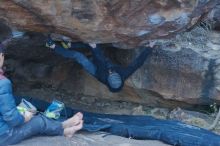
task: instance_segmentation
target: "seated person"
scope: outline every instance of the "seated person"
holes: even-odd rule
[[[83,119],[82,121],[83,115],[80,113],[78,113],[72,117],[63,122],[53,120],[48,118],[42,114],[34,115],[30,112],[26,110],[23,114],[19,112],[15,104],[15,100],[12,93],[12,86],[10,80],[6,78],[3,74],[3,72],[2,68],[4,61],[4,49],[2,44],[0,44],[0,146],[4,146],[18,143],[25,139],[29,138],[33,136],[42,135],[47,135],[52,136],[59,135],[63,135],[67,137],[71,137],[75,134],[74,133],[81,129],[83,125]]]
[[[93,44],[90,45],[78,42],[76,43],[69,43],[71,42],[65,43],[66,47],[61,46],[56,44],[55,43],[51,38],[48,38],[46,45],[48,47],[52,49],[57,53],[63,56],[64,57],[73,59],[83,66],[83,68],[87,71],[97,79],[108,87],[111,92],[118,92],[122,89],[124,85],[124,81],[133,73],[140,67],[142,66],[144,62],[148,55],[152,53],[152,48],[144,48],[144,49],[140,54],[129,66],[125,67],[120,66],[112,63],[109,59],[105,57],[99,45]],[[87,48],[91,50],[93,55],[93,58],[91,62],[86,56],[79,52],[74,50],[69,50],[68,48],[76,49],[77,48]]]

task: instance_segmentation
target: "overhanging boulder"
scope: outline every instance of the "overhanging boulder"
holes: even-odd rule
[[[92,0],[83,0],[85,1],[77,0],[73,1],[65,0],[60,1],[48,0],[47,1],[41,0],[0,0],[0,19],[12,27],[19,29],[30,31],[51,33],[52,32],[65,35],[85,42],[108,43],[119,43],[125,48],[140,45],[146,42],[146,40],[170,36],[186,29],[201,21],[205,16],[218,2],[218,0],[186,0],[182,1],[176,0],[168,1],[140,0],[136,1],[132,0]]]

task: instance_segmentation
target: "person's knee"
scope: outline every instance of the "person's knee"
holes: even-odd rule
[[[37,115],[33,117],[30,122],[31,122],[32,126],[35,127],[39,128],[39,131],[41,129],[45,129],[46,125],[46,123],[44,117],[41,115]]]

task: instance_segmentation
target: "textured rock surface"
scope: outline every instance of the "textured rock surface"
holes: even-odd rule
[[[181,121],[185,123],[191,124],[197,126],[204,128],[208,128],[212,123],[214,120],[214,118],[207,114],[191,111],[184,110],[179,108],[175,108],[177,109],[172,110],[169,115],[169,119]]]
[[[192,104],[209,104],[220,99],[219,92],[219,63],[220,45],[214,43],[220,38],[219,33],[209,32],[205,32],[206,36],[211,39],[212,43],[206,38],[202,38],[201,33],[197,34],[201,37],[192,36],[192,38],[203,39],[199,45],[195,46],[192,41],[190,42],[182,40],[178,41],[174,40],[176,47],[168,46],[165,41],[162,47],[155,48],[153,52],[142,67],[131,76],[127,81],[123,90],[118,93],[110,93],[106,87],[84,71],[81,67],[72,60],[67,59],[55,54],[50,50],[44,47],[44,36],[40,34],[30,34],[22,39],[12,42],[8,49],[6,64],[8,72],[15,85],[15,90],[18,95],[40,97],[45,99],[57,97],[63,100],[67,99],[69,104],[81,99],[87,103],[92,105],[101,99],[108,99],[120,101],[130,101],[155,106],[175,107],[178,106],[187,106],[184,102]],[[132,59],[138,51],[132,50],[120,50],[113,48],[105,48],[106,55],[113,59],[117,64],[127,65]],[[89,51],[83,50],[88,57],[91,55]],[[184,45],[189,47],[185,49]],[[87,97],[96,97],[90,99]]]
[[[192,26],[201,20],[205,15],[208,12],[214,7],[218,0],[179,0],[167,1],[161,0],[157,1],[151,0],[127,0],[123,1],[119,0],[86,0],[82,1],[78,0],[73,1],[69,0],[61,0],[63,1],[55,0],[10,0],[0,0],[0,19],[6,23],[11,27],[30,31],[45,32],[54,32],[68,36],[75,39],[79,39],[85,42],[108,43],[118,43],[122,46],[125,44],[130,47],[139,45],[150,39],[165,37],[169,36]]]
[[[86,0],[82,1],[78,0],[73,1],[69,0],[49,0],[45,1],[41,0],[0,0],[0,20],[14,29],[48,33],[55,32],[79,40],[86,42],[107,43],[113,43],[117,46],[128,48],[146,43],[149,39],[162,44],[158,45],[142,67],[132,76],[128,80],[122,92],[115,94],[109,92],[107,88],[82,70],[80,66],[71,60],[68,60],[56,55],[44,47],[45,36],[41,34],[31,34],[19,40],[13,42],[10,46],[6,56],[7,73],[12,80],[16,94],[26,96],[39,97],[46,100],[50,100],[54,98],[64,101],[68,105],[73,107],[91,111],[121,114],[155,114],[160,118],[167,118],[168,114],[171,119],[176,119],[193,124],[206,127],[212,120],[209,116],[181,110],[175,110],[169,115],[169,110],[165,109],[157,109],[148,111],[140,105],[135,107],[122,101],[130,101],[147,105],[154,106],[174,107],[178,106],[187,107],[186,103],[195,104],[211,104],[213,101],[220,102],[220,56],[219,32],[203,33],[179,35],[169,41],[157,40],[161,38],[166,38],[172,35],[183,31],[201,21],[216,3],[219,3],[218,0],[172,0],[174,1],[132,0],[123,1],[117,0],[93,0],[95,1]],[[166,145],[159,142],[151,141],[134,141],[114,136],[100,137],[103,135],[84,135],[79,134],[72,139],[67,140],[62,137],[45,138],[40,137],[26,141],[17,146],[29,145],[38,145],[42,146],[56,143],[58,145],[122,145],[144,145],[161,146]],[[104,51],[117,63],[122,64],[128,64],[139,50],[120,50],[113,48],[108,48]],[[8,37],[9,28],[5,29],[4,25],[0,24],[0,40]],[[218,29],[219,21],[219,8],[217,5],[212,18],[217,21],[216,26]],[[119,109],[109,110],[115,107],[110,100],[115,100],[119,101]],[[90,105],[90,109],[87,109],[79,103]],[[95,106],[102,107],[103,111],[98,111]],[[132,109],[125,111],[122,110],[125,106]],[[91,55],[86,49],[85,52],[87,56]]]
[[[180,108],[176,108],[169,113],[167,117],[169,119],[181,121],[188,124],[193,125],[204,128],[205,129],[211,129],[209,128],[212,124],[213,126],[214,120],[215,120],[218,113],[218,110],[212,114],[208,113],[210,114],[198,112],[186,110]],[[220,123],[218,120],[216,124],[213,128],[212,131],[218,134],[220,134]],[[205,112],[204,110],[203,112]]]
[[[91,104],[96,103],[95,99],[87,100],[82,99],[91,96],[100,99],[110,99],[120,101],[130,101],[155,106],[164,106],[168,107],[180,105],[186,106],[185,102],[192,104],[209,104],[220,99],[219,92],[220,88],[219,49],[219,32],[203,31],[207,28],[198,28],[194,29],[190,32],[182,33],[168,40],[158,39],[162,36],[164,37],[190,26],[200,21],[201,16],[211,8],[217,1],[213,0],[207,1],[171,1],[145,1],[141,0],[137,1],[66,1],[52,1],[14,0],[10,1],[2,0],[0,3],[0,15],[2,22],[6,22],[10,27],[41,32],[56,32],[62,34],[88,42],[92,41],[99,42],[116,42],[119,44],[133,40],[136,45],[142,42],[138,41],[150,39],[156,42],[156,46],[153,52],[142,67],[132,76],[128,79],[123,90],[119,93],[114,94],[109,92],[107,88],[85,72],[80,66],[72,61],[61,57],[55,54],[44,47],[45,35],[30,33],[27,37],[12,43],[9,48],[6,62],[10,76],[14,82],[16,93],[22,95],[41,97],[45,99],[54,97],[63,99],[76,100],[81,99]],[[112,58],[117,64],[127,65],[134,57],[138,50],[121,50],[113,48],[106,48],[106,54]],[[1,23],[0,27],[2,32],[1,39],[7,37],[10,28],[5,29]],[[150,32],[141,36],[134,35],[143,29],[150,29]],[[84,50],[87,56],[92,55],[88,50]]]
[[[220,30],[220,4],[219,4],[214,7],[214,8],[209,14],[208,18],[215,23],[215,29]]]
[[[92,133],[88,134],[84,133],[85,134],[77,134],[72,138],[70,139],[62,137],[39,137],[27,140],[19,144],[15,145],[16,146],[142,146],[146,145],[155,146],[170,146],[168,145],[158,141],[148,140],[135,140],[121,137],[112,135],[105,136],[106,133]]]

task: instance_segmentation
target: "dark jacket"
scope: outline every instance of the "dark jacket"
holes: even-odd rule
[[[71,49],[86,48],[90,49],[92,51],[93,55],[92,61],[91,61],[81,53],[77,51],[73,50],[68,50],[58,45],[56,45],[55,50],[56,53],[60,54],[65,57],[75,59],[78,63],[82,65],[85,70],[86,70],[101,82],[107,86],[111,92],[118,92],[122,89],[124,85],[124,81],[133,73],[140,67],[142,66],[144,62],[148,55],[152,53],[152,48],[143,48],[143,50],[138,57],[133,60],[127,67],[123,67],[112,63],[109,59],[105,57],[99,45],[95,48],[90,47],[88,44],[80,43],[82,42],[78,42],[76,43],[72,43],[71,48]],[[122,85],[118,88],[111,88],[107,80],[109,75],[109,69],[110,69],[120,74],[122,81]]]
[[[24,122],[24,118],[19,112],[17,109],[14,99],[13,95],[12,94],[12,86],[10,80],[6,78],[1,78],[0,81],[0,135],[4,133],[9,129],[13,127],[15,127],[23,124]]]
[[[140,55],[133,60],[127,67],[125,67],[118,65],[114,64],[108,59],[104,58],[100,60],[100,58],[96,57],[94,57],[95,55],[93,54],[93,61],[97,68],[96,72],[94,76],[100,81],[106,85],[107,85],[110,91],[113,92],[118,92],[123,88],[125,80],[131,75],[139,68],[144,64],[144,62],[149,54],[151,53],[152,49],[150,48],[144,48],[144,49],[140,54]],[[107,78],[108,80],[109,73],[109,69],[110,69],[118,73],[121,77],[122,81],[122,85],[118,88],[111,88],[111,86],[109,84]],[[94,48],[100,50],[102,50],[99,48]],[[98,52],[93,52],[96,53]]]

